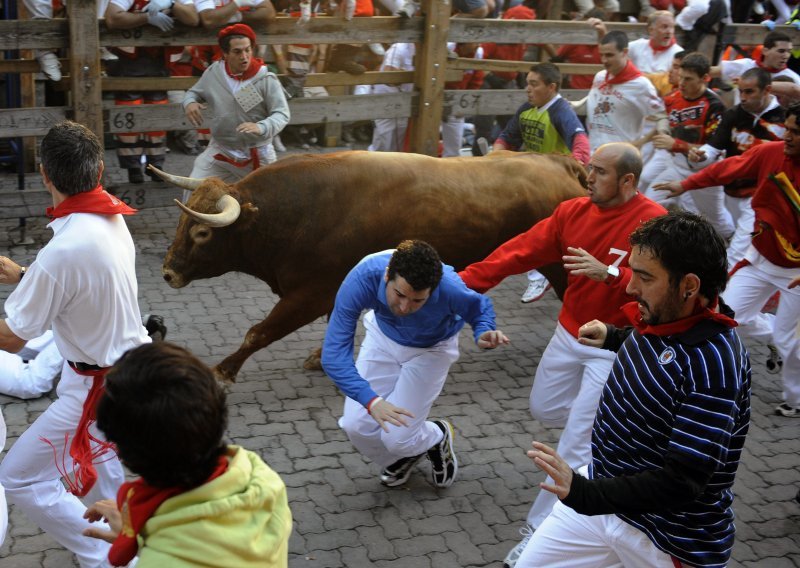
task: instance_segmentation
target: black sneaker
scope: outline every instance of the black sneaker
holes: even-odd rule
[[[126,171],[128,171],[128,179],[129,183],[138,184],[144,183],[144,176],[141,168],[130,168]]]
[[[768,373],[772,374],[776,374],[781,372],[783,365],[783,361],[776,347],[773,345],[768,344],[767,347],[769,351],[769,354],[766,361],[766,368]]]
[[[453,440],[454,434],[452,425],[448,421],[442,420],[436,420],[432,422],[441,429],[444,435],[442,440],[427,451],[427,455],[432,465],[432,479],[433,483],[436,487],[443,488],[449,487],[455,479],[458,469],[457,459],[453,449]]]
[[[384,469],[381,474],[381,483],[386,486],[393,487],[406,483],[414,467],[425,454],[403,458],[398,460]]]
[[[153,342],[163,341],[166,337],[167,329],[164,323],[163,317],[158,315],[149,315],[145,317],[145,327]]]

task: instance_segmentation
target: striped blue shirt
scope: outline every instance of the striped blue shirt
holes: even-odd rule
[[[731,328],[690,343],[681,336],[660,337],[632,332],[622,345],[602,395],[595,421],[592,439],[593,461],[590,474],[593,479],[623,476],[664,468],[666,453],[688,466],[711,473],[710,481],[701,495],[691,504],[653,513],[617,514],[623,520],[644,532],[659,549],[692,566],[721,567],[727,564],[734,543],[733,484],[750,420],[750,366],[748,354],[735,329]]]

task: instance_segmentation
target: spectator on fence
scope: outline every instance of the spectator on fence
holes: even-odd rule
[[[372,141],[368,148],[369,151],[403,151],[406,146],[406,133],[408,126],[408,118],[397,117],[375,119]],[[415,43],[395,43],[387,50],[379,71],[414,71]],[[379,84],[372,87],[372,94],[381,94],[410,93],[413,89],[413,82],[396,85]]]
[[[349,74],[356,75],[363,74],[368,68],[372,68],[385,54],[384,47],[380,43],[363,44],[339,43],[327,47],[327,62],[326,71],[343,71]],[[355,17],[371,17],[375,15],[375,9],[372,0],[345,0],[338,5],[332,15],[337,15],[348,21]]]
[[[555,55],[550,60],[552,63],[600,64],[599,46],[596,42],[592,44],[566,44],[559,47]],[[571,74],[564,77],[563,88],[578,89],[590,89],[593,81],[594,74]],[[607,17],[604,11],[598,8],[595,8],[586,13],[584,18],[586,21],[593,19],[601,22]]]
[[[256,27],[265,26],[276,17],[275,9],[270,0],[193,0],[195,7],[200,18],[200,22],[203,27],[215,29],[227,24],[232,24],[241,22]]]
[[[473,155],[479,156],[484,154],[484,148],[479,146],[479,140],[488,149],[496,138],[495,129],[495,122],[499,123],[497,133],[503,129],[511,116],[477,115],[472,120],[475,127],[475,140],[473,144]],[[525,43],[500,44],[491,42],[481,43],[484,59],[491,59],[507,61],[523,61],[528,47]],[[521,88],[518,83],[519,71],[490,71],[485,74],[482,89],[490,90],[515,89]],[[536,13],[534,7],[538,2],[534,0],[524,0],[522,3],[505,11],[503,15],[503,20],[536,20]]]
[[[290,112],[284,91],[276,75],[268,71],[261,60],[253,56],[257,48],[255,32],[246,24],[235,24],[224,28],[216,36],[224,58],[215,62],[205,71],[199,81],[187,92],[183,105],[188,120],[195,126],[200,126],[204,121],[202,111],[208,108],[212,119],[210,127],[212,137],[208,147],[196,158],[191,176],[195,178],[217,177],[232,184],[264,164],[272,163],[277,159],[271,141],[289,122]],[[184,202],[188,197],[188,192],[184,192]]]
[[[591,150],[595,151],[601,145],[610,142],[635,142],[642,136],[646,119],[650,118],[664,118],[664,106],[652,83],[642,75],[628,57],[628,41],[625,32],[613,31],[605,35],[600,43],[600,56],[605,69],[596,74],[586,102],[586,124]]]
[[[455,116],[451,113],[448,117],[443,117],[441,127],[443,147],[442,157],[451,157],[460,155],[463,142],[463,136],[465,121],[465,116]],[[462,80],[457,82],[450,82],[445,84],[445,89],[454,90],[475,90],[480,89],[484,79],[485,72],[481,70],[464,70],[462,74]],[[460,43],[458,44],[448,44],[448,48],[452,48],[455,53],[461,58],[483,59],[483,51],[478,43]]]
[[[143,3],[132,0],[111,0],[105,14],[108,29],[133,29],[149,25],[154,26],[165,33],[173,29],[175,19],[186,25],[197,25],[197,16],[192,0],[180,0],[173,3],[169,0],[153,0]],[[163,169],[166,156],[166,131],[160,131],[117,133],[117,153],[120,167],[127,170],[129,183],[143,183],[142,158],[150,165]],[[119,58],[109,64],[107,69],[109,76],[130,77],[169,77],[170,55],[182,52],[182,48],[140,47],[119,47],[112,50]],[[116,91],[114,104],[136,106],[144,104],[152,105],[169,103],[166,91]]]
[[[106,519],[110,529],[93,526],[84,530],[84,535],[112,543],[107,559],[115,566],[127,566],[138,556],[137,566],[144,568],[182,567],[208,565],[242,568],[286,568],[288,561],[288,540],[293,526],[284,481],[255,453],[222,441],[228,420],[224,389],[215,379],[210,369],[185,349],[169,343],[147,345],[127,351],[108,373],[105,390],[97,405],[97,426],[115,446],[120,458],[131,471],[141,477],[123,484],[114,499],[96,502],[87,509],[85,516],[91,523]]]
[[[573,0],[575,11],[570,13],[570,17],[573,19],[579,19],[585,17],[587,13],[596,8],[602,9],[608,20],[614,20],[620,9],[620,5],[618,0]]]

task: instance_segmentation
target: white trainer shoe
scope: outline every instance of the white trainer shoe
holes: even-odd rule
[[[60,81],[62,77],[61,70],[61,65],[58,58],[54,52],[49,51],[40,53],[37,57],[41,70],[48,79],[55,82]]]
[[[526,289],[521,298],[521,303],[531,303],[541,298],[552,286],[546,278],[542,277],[535,280],[529,281],[528,287]]]
[[[523,538],[517,545],[512,548],[503,561],[503,568],[514,568],[527,545],[533,535],[534,530],[530,525],[526,524],[519,531]]]

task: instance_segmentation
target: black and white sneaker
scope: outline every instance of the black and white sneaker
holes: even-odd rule
[[[438,426],[442,431],[444,435],[442,440],[427,451],[427,455],[432,465],[432,479],[433,483],[436,487],[443,488],[449,487],[454,482],[458,469],[457,459],[453,449],[453,441],[454,433],[452,425],[448,421],[442,420],[436,420],[432,422]]]
[[[783,365],[783,361],[777,349],[774,345],[768,344],[767,346],[769,353],[765,364],[768,373],[773,374],[781,373]]]
[[[163,317],[158,315],[153,314],[144,316],[145,322],[145,327],[149,336],[150,336],[153,342],[163,341],[165,338],[167,333],[167,329],[164,323]]]
[[[786,417],[800,417],[800,407],[793,407],[788,405],[785,401],[776,407],[776,414]]]
[[[393,487],[405,484],[409,478],[414,467],[420,460],[424,454],[403,458],[385,468],[381,474],[381,483],[386,486]]]

